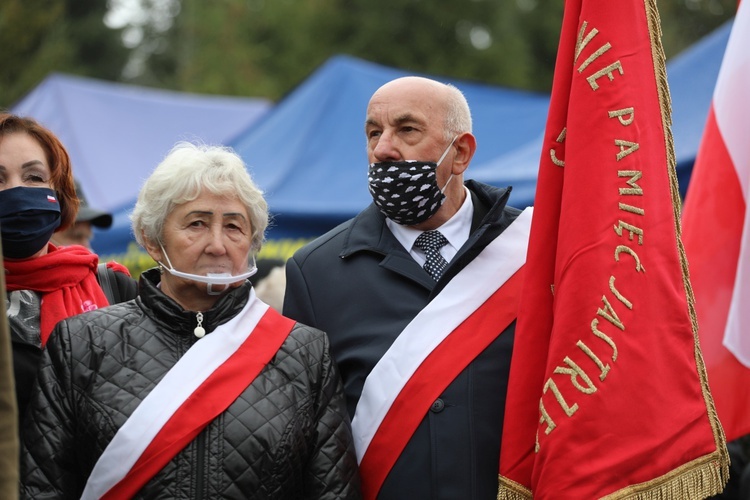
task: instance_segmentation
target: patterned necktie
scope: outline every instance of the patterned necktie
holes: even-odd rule
[[[449,242],[437,229],[425,232],[418,236],[414,244],[418,248],[424,251],[426,258],[423,268],[432,276],[435,281],[438,281],[447,265],[447,262],[440,253],[440,249]]]

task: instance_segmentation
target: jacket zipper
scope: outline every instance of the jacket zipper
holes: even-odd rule
[[[206,436],[207,428],[204,428],[197,436],[194,443],[196,447],[195,474],[195,499],[202,500],[204,496],[206,465],[204,462],[206,459],[205,446],[206,448]],[[199,312],[196,316],[196,321],[197,325],[193,333],[199,340],[203,335],[199,334],[199,329],[203,331],[202,324],[203,315]],[[195,343],[195,339],[188,342],[187,349],[189,349],[191,345]]]

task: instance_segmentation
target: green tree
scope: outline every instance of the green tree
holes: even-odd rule
[[[383,0],[376,2],[361,0],[218,0],[210,2],[181,0],[174,10],[171,30],[150,30],[151,38],[145,45],[159,48],[143,57],[142,72],[132,81],[182,90],[212,93],[263,96],[278,100],[330,57],[342,53],[419,73],[427,73],[533,90],[548,91],[551,85],[563,8],[562,0]],[[668,57],[677,53],[734,15],[735,0],[664,0],[660,2],[665,48]]]
[[[540,90],[550,85],[562,9],[558,2],[543,18],[504,0],[382,0],[378,3],[361,0],[260,1],[224,0],[209,2],[183,0],[171,30],[158,34],[162,41],[151,45],[167,48],[149,56],[142,74],[132,81],[191,91],[265,96],[278,100],[328,58],[338,53],[345,53],[375,62],[408,70]],[[546,27],[552,27],[543,40],[537,39]]]
[[[100,0],[4,0],[0,6],[0,101],[0,107],[9,107],[49,74],[55,71],[114,80],[118,80],[128,55],[127,49],[122,45],[120,32],[105,27],[103,20],[107,8],[106,3]]]
[[[52,71],[58,71],[192,92],[267,97],[278,101],[332,55],[343,53],[417,73],[426,73],[532,90],[548,91],[551,86],[564,0],[297,0],[133,0],[141,9],[126,25],[111,29],[102,23],[109,4],[101,0],[4,0],[0,7],[0,106],[9,106]],[[661,0],[659,4],[666,56],[672,57],[731,17],[736,9],[736,0]]]

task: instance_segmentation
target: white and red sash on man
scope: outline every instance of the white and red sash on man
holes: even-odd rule
[[[251,383],[273,357],[290,333],[296,322],[282,316],[257,298],[252,289],[248,302],[240,313],[192,346],[145,398],[116,434],[95,465],[82,495],[82,499],[116,498],[130,498],[190,442],[217,416],[229,407]]]
[[[441,292],[410,322],[367,377],[352,423],[356,451],[361,473],[365,498],[375,498],[387,475],[434,401],[459,373],[516,319],[522,279],[522,268],[525,262],[532,211],[529,207],[499,236],[449,282]]]

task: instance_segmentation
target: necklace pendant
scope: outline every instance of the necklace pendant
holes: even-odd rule
[[[197,325],[195,329],[194,330],[194,335],[199,339],[204,337],[206,332],[202,325],[203,320],[203,316],[202,312],[197,312],[196,317]]]

